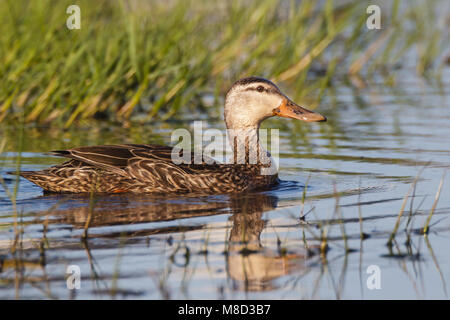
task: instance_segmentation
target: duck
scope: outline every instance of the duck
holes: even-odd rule
[[[326,117],[317,112],[308,109],[295,103],[289,98],[271,81],[261,77],[252,76],[240,79],[233,83],[225,97],[224,116],[227,132],[234,132],[229,136],[234,157],[232,163],[219,163],[205,158],[200,161],[194,161],[195,154],[187,161],[177,162],[173,160],[173,153],[184,153],[174,147],[148,144],[124,144],[75,147],[71,149],[51,151],[50,154],[69,159],[65,162],[39,171],[20,171],[20,175],[43,189],[44,193],[103,193],[107,194],[126,193],[149,194],[227,194],[258,190],[268,190],[279,183],[278,170],[267,170],[274,167],[274,161],[269,153],[261,145],[259,139],[259,129],[262,121],[275,116],[289,118],[309,122],[326,122]],[[256,160],[251,155],[257,154]]]

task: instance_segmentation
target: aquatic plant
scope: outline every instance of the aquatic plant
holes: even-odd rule
[[[400,63],[406,52],[418,48],[417,70],[421,75],[438,66],[443,44],[442,30],[433,23],[433,6],[425,2],[405,7],[400,18],[398,1],[393,1],[391,10],[383,13],[383,30],[368,30],[365,25],[367,17],[365,1],[341,5],[335,2],[270,0],[248,1],[195,1],[187,0],[159,1],[94,1],[82,0],[77,2],[81,11],[81,29],[70,30],[66,27],[68,0],[16,1],[6,0],[0,2],[0,16],[2,32],[0,43],[0,122],[39,122],[67,128],[75,121],[92,118],[109,119],[122,122],[129,119],[142,121],[157,116],[164,118],[185,112],[196,111],[216,113],[216,108],[206,108],[205,96],[212,95],[217,102],[232,81],[242,76],[254,74],[271,78],[289,86],[296,99],[305,99],[312,108],[319,104],[323,95],[334,80],[350,74],[353,82],[361,84],[361,80],[356,80],[359,73],[369,78]]]

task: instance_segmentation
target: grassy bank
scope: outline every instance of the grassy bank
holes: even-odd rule
[[[368,2],[359,1],[338,5],[332,1],[288,1],[267,0],[251,1],[197,1],[181,0],[159,1],[71,1],[59,0],[19,1],[5,0],[0,2],[1,35],[0,40],[0,122],[50,124],[65,128],[82,119],[98,118],[122,121],[126,119],[147,120],[156,116],[167,117],[184,112],[203,111],[203,97],[208,94],[218,101],[232,81],[244,75],[260,75],[283,83],[291,88],[288,93],[298,100],[307,98],[309,106],[317,107],[323,94],[336,78],[345,79],[358,87],[363,87],[366,80],[380,74],[395,84],[395,74],[390,71],[401,62],[407,52],[415,50],[414,65],[420,75],[436,74],[440,64],[444,39],[442,28],[434,23],[435,3],[426,1],[403,3],[395,0],[383,5],[381,30],[367,30],[366,25]],[[81,30],[69,30],[66,26],[66,7],[77,3],[81,9]]]

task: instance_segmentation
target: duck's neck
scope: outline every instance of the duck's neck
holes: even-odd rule
[[[264,166],[271,166],[271,161],[270,154],[264,149],[260,143],[259,132],[259,124],[254,126],[250,126],[239,128],[231,128],[227,126],[227,133],[229,141],[233,154],[232,162],[235,164],[256,164]]]

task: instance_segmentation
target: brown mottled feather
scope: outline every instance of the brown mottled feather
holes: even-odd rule
[[[128,145],[113,145],[82,147],[67,150],[53,151],[54,155],[70,158],[67,162],[41,171],[27,172],[21,172],[22,176],[46,190],[52,192],[86,193],[87,192],[115,193],[122,192],[147,193],[229,193],[246,191],[270,186],[277,182],[277,176],[260,175],[260,165],[244,164],[240,165],[222,164],[173,164],[171,157],[172,147],[149,145],[126,144]]]

